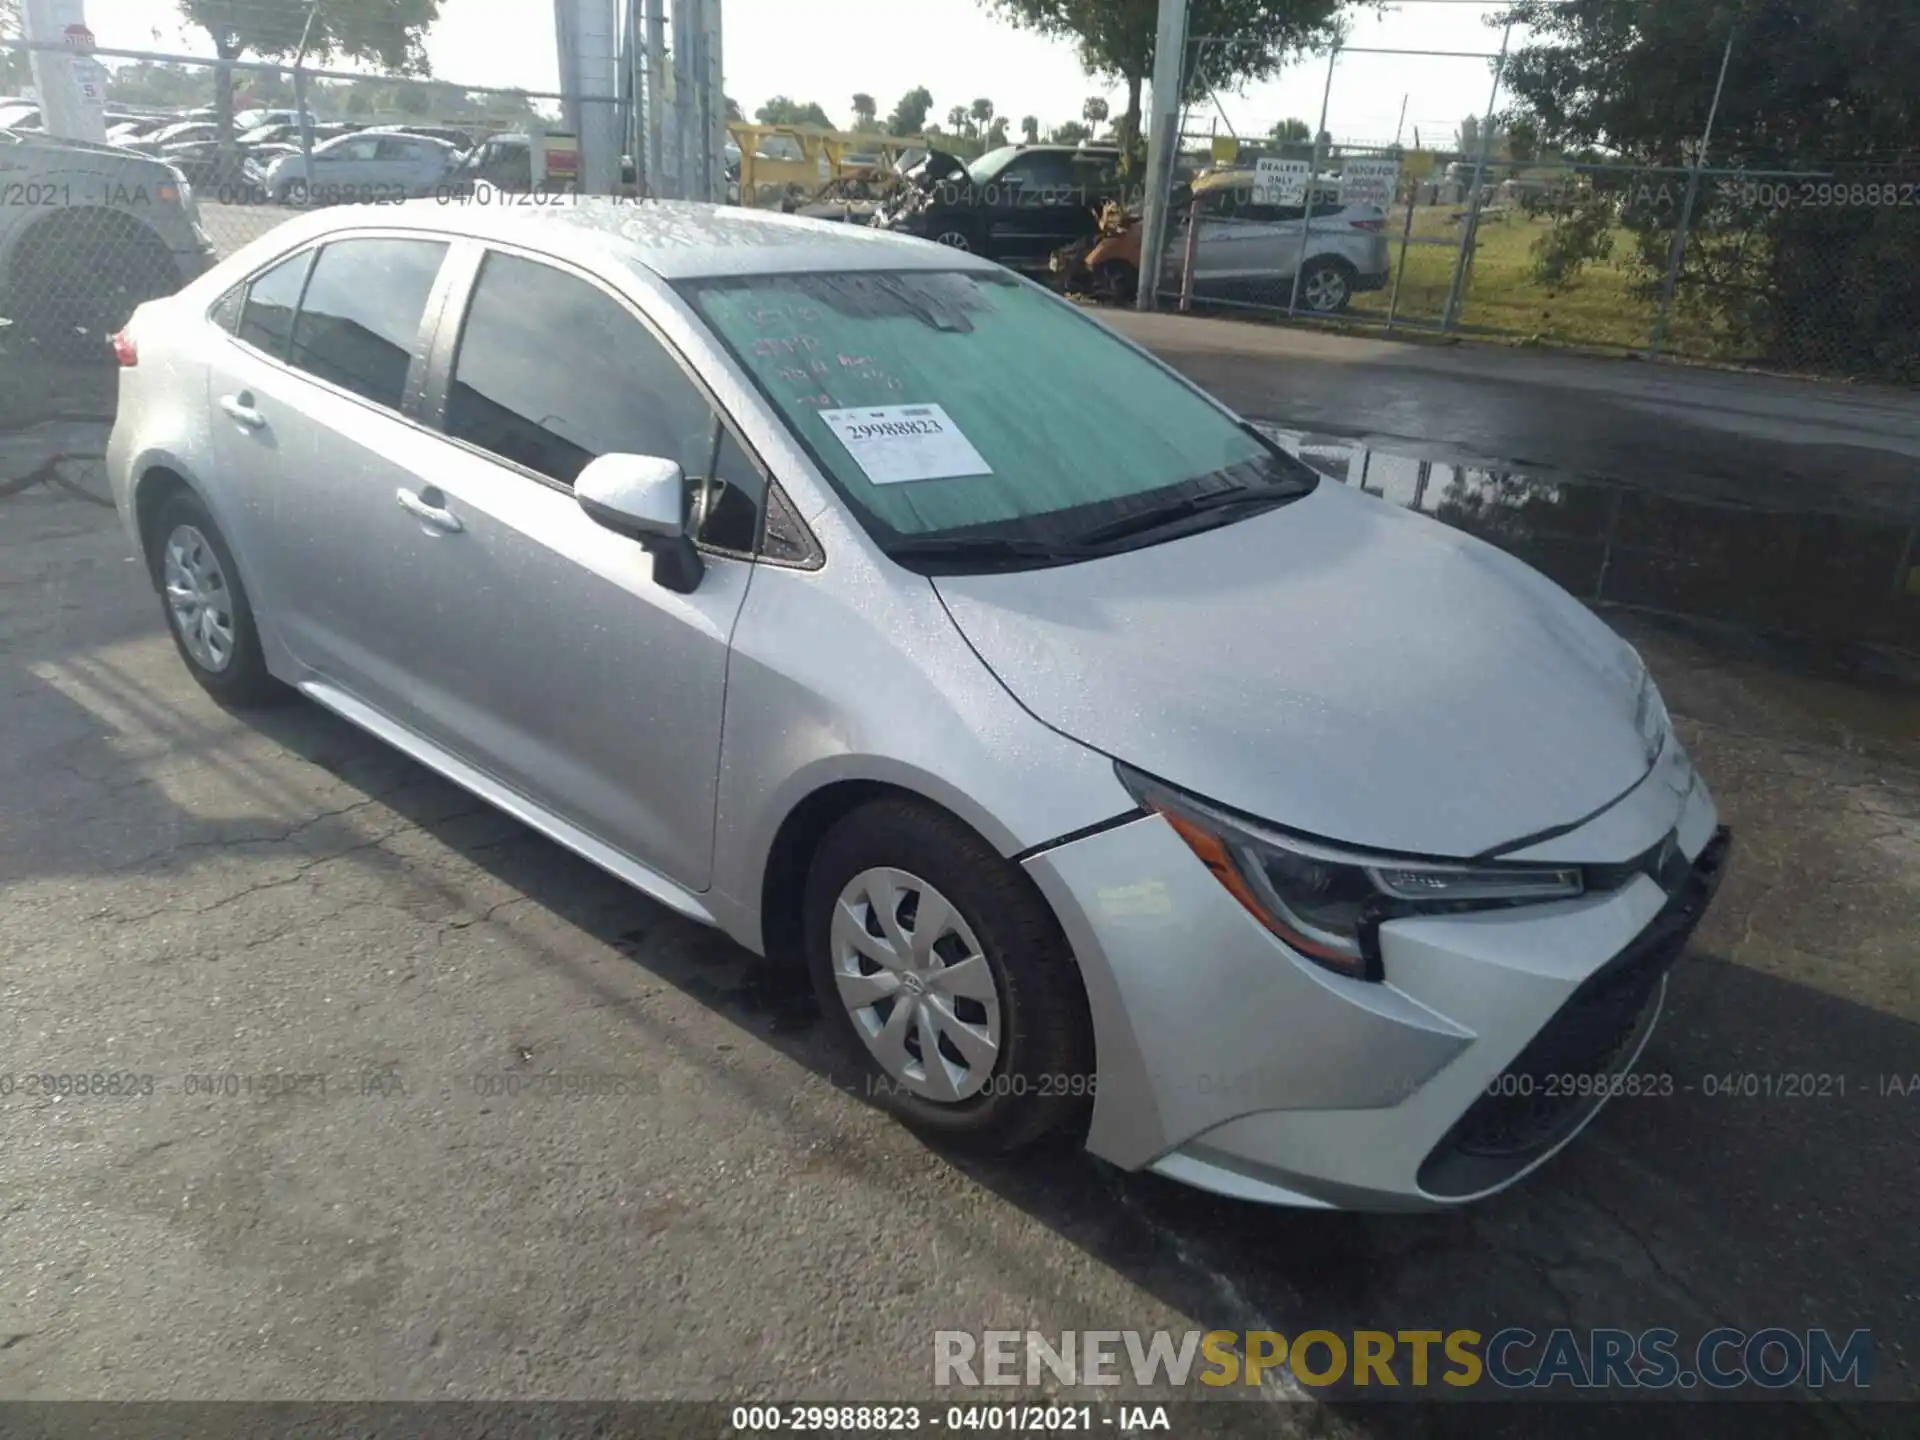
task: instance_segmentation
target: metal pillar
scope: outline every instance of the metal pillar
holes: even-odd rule
[[[645,30],[646,81],[645,88],[646,166],[650,195],[660,199],[673,194],[668,182],[665,137],[667,110],[669,99],[665,65],[666,45],[665,0],[645,0],[646,13]]]
[[[1711,140],[1735,42],[1735,32],[1730,29],[1708,115],[1689,176],[1688,184],[1670,252],[1668,268],[1663,284],[1661,300],[1648,351],[1649,359],[1658,356],[1666,337],[1679,274]]]
[[[707,104],[705,141],[708,158],[709,190],[702,198],[717,203],[725,203],[727,180],[725,148],[728,138],[723,57],[723,19],[722,0],[702,0],[705,37],[706,82],[704,87]]]
[[[1513,21],[1509,20],[1505,27],[1487,107],[1480,131],[1479,147],[1473,172],[1469,211],[1442,321],[1442,331],[1451,331],[1456,324],[1463,301],[1468,272],[1477,242],[1477,230],[1482,208],[1482,191],[1486,166],[1490,154],[1496,105],[1510,43]]]
[[[1313,155],[1306,188],[1302,198],[1302,216],[1300,242],[1290,292],[1288,316],[1297,314],[1302,275],[1307,257],[1321,168],[1325,162],[1324,153],[1330,109],[1331,89],[1341,50],[1337,41],[1331,50],[1323,92],[1323,104],[1315,134]]]
[[[1181,83],[1188,15],[1188,0],[1159,0],[1158,27],[1152,84],[1147,181],[1143,208],[1141,260],[1136,304],[1139,311],[1154,310],[1168,231],[1168,209],[1179,141],[1178,128]]]

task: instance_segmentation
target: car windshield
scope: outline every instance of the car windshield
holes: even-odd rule
[[[1296,497],[1312,487],[1312,473],[1071,305],[1001,271],[942,271],[730,277],[683,282],[683,291],[882,545],[934,537],[1070,544],[1192,499],[1239,495]]]
[[[993,180],[1020,152],[1018,147],[1007,146],[990,151],[973,161],[967,168],[968,177],[976,184],[986,184]]]

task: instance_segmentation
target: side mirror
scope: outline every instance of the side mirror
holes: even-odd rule
[[[609,453],[592,460],[574,480],[575,501],[588,516],[603,527],[634,540],[653,556],[655,582],[677,593],[692,593],[704,573],[704,564],[686,529],[689,507],[688,487],[680,465],[665,458]]]

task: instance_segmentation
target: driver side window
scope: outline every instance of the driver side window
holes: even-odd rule
[[[595,283],[551,265],[496,251],[486,256],[462,330],[442,424],[446,434],[567,487],[594,457],[614,452],[674,460],[693,483],[695,539],[714,548],[750,555],[756,547],[766,479],[677,360],[623,303]]]

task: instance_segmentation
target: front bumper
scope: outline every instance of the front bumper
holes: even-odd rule
[[[1644,873],[1608,892],[1530,908],[1400,920],[1381,928],[1385,983],[1345,980],[1294,955],[1243,911],[1160,817],[1152,815],[1029,859],[1027,867],[1056,910],[1079,960],[1095,1025],[1099,1087],[1087,1148],[1124,1169],[1149,1169],[1218,1193],[1273,1203],[1353,1209],[1425,1209],[1477,1199],[1512,1184],[1572,1140],[1621,1084],[1656,1021],[1666,975],[1711,898],[1727,849],[1711,797],[1697,779],[1662,812],[1683,858],[1666,877],[1675,895]],[[1595,836],[1609,835],[1605,815],[1593,822]]]

